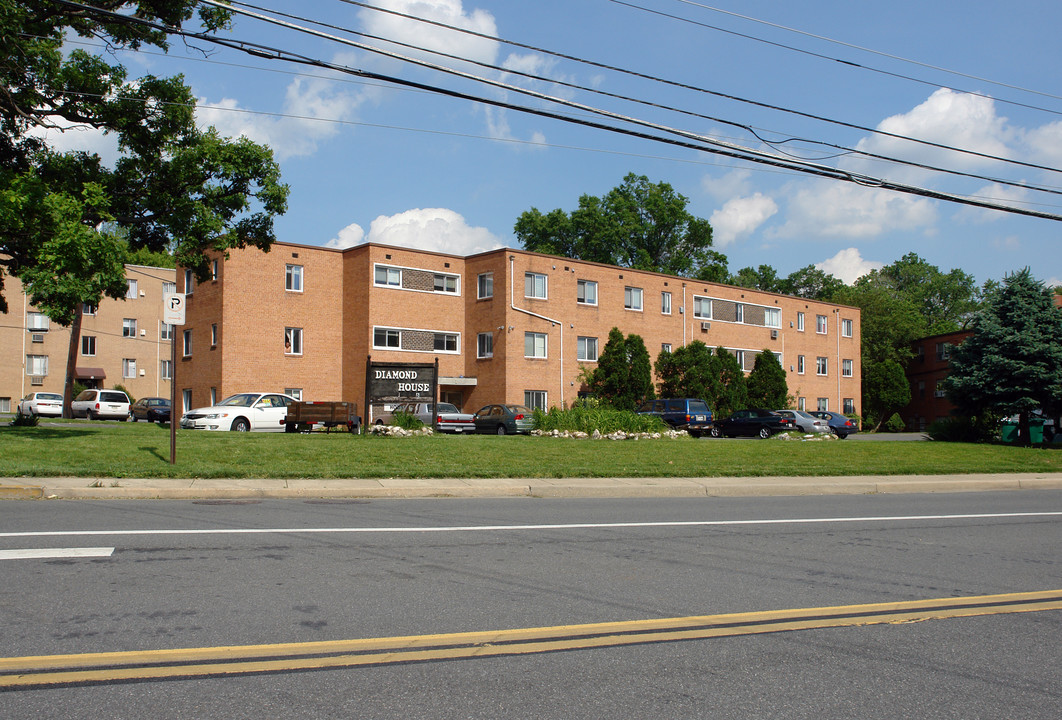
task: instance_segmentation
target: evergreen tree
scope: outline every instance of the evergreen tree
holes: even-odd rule
[[[1057,415],[1062,409],[1062,311],[1054,305],[1052,292],[1032,277],[1029,268],[1005,277],[1001,286],[987,297],[982,309],[972,320],[973,334],[951,352],[951,375],[944,381],[945,392],[961,413],[973,417],[1019,415],[1019,441],[1029,442],[1029,413],[1040,409]]]
[[[629,365],[629,379],[626,396],[624,403],[628,409],[635,410],[640,406],[642,402],[655,397],[652,366],[649,354],[642,338],[636,334],[631,334],[626,339],[625,343]]]
[[[746,380],[742,367],[738,362],[736,356],[729,352],[723,346],[716,349],[715,357],[718,361],[721,390],[714,409],[717,417],[721,418],[728,416],[737,410],[744,409],[748,406],[748,400]]]
[[[626,342],[624,335],[616,326],[610,330],[606,343],[599,356],[597,366],[589,375],[588,384],[592,393],[602,400],[617,407],[625,393],[630,381],[630,364],[627,357]]]
[[[754,367],[747,379],[748,401],[750,405],[770,409],[779,409],[788,407],[790,402],[785,371],[772,351],[765,349],[756,356]]]

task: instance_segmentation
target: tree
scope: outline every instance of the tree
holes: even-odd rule
[[[783,280],[779,278],[775,269],[768,265],[762,264],[755,268],[749,267],[743,268],[735,275],[729,279],[729,284],[769,292],[783,292]]]
[[[660,396],[667,398],[701,398],[713,407],[721,391],[721,385],[719,367],[710,349],[701,340],[694,340],[688,345],[677,348],[673,353],[662,349],[655,364],[656,375],[660,378]]]
[[[879,270],[880,277],[888,280],[899,294],[909,299],[921,312],[926,324],[926,335],[935,335],[963,329],[979,306],[979,299],[975,282],[972,276],[958,269],[945,273],[935,266],[930,264],[914,253],[908,253],[899,260]]]
[[[944,389],[951,401],[962,414],[973,417],[1019,415],[1019,441],[1029,443],[1029,417],[1031,412],[1040,409],[1056,415],[1062,410],[1062,311],[1054,305],[1053,292],[1033,278],[1029,268],[1004,277],[1001,287],[987,298],[983,308],[971,321],[973,334],[952,350],[950,375],[944,382]]]
[[[288,193],[269,149],[246,140],[223,139],[212,129],[197,129],[194,116],[195,99],[181,78],[143,77],[130,81],[126,68],[79,49],[64,53],[63,40],[68,34],[103,39],[111,47],[140,48],[143,44],[167,49],[167,33],[141,23],[137,19],[178,27],[191,22],[197,4],[192,0],[103,0],[95,9],[45,0],[12,0],[0,11],[0,32],[8,61],[0,64],[0,228],[0,312],[8,308],[2,289],[4,272],[20,278],[31,302],[58,324],[71,326],[66,392],[69,401],[80,329],[81,304],[98,304],[102,297],[124,298],[126,287],[123,265],[129,252],[167,253],[202,279],[208,276],[207,252],[254,246],[267,251],[273,241],[273,216],[285,212]],[[116,136],[120,157],[112,168],[105,166],[97,154],[56,152],[40,139],[39,130],[95,129]],[[230,17],[226,10],[199,8],[198,19],[208,33],[225,27]]]
[[[688,200],[666,183],[650,183],[647,177],[630,173],[622,183],[603,197],[584,195],[579,198],[579,207],[570,214],[558,209],[545,214],[534,208],[521,214],[514,227],[515,234],[526,250],[681,276],[721,275],[725,278],[726,257],[712,249],[712,228],[706,220],[695,217],[687,211]]]
[[[808,265],[790,274],[781,283],[779,292],[804,298],[829,301],[846,286],[844,282],[830,274],[812,265]]]
[[[635,334],[625,337],[619,329],[615,327],[610,331],[608,339],[598,359],[597,367],[587,375],[587,385],[596,396],[619,410],[636,410],[643,400],[654,397],[650,357],[641,337]]]
[[[890,358],[873,363],[868,367],[865,359],[862,374],[862,389],[863,415],[868,426],[872,427],[874,431],[880,430],[896,412],[911,402],[911,390],[902,363]]]
[[[788,407],[791,400],[789,396],[785,371],[772,351],[765,349],[756,356],[754,366],[747,379],[748,401],[750,405],[770,409],[779,409]]]
[[[748,408],[748,399],[746,379],[742,368],[735,355],[727,351],[724,347],[720,346],[716,350],[715,354],[718,364],[721,390],[714,407],[717,417],[727,417],[737,410]]]
[[[632,334],[627,336],[625,343],[628,359],[630,364],[628,396],[630,401],[629,409],[636,410],[644,400],[651,399],[655,397],[651,359],[643,339],[638,334]]]

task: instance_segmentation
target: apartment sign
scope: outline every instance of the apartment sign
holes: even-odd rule
[[[436,363],[405,364],[395,363],[373,363],[369,360],[367,368],[367,399],[368,403],[381,402],[432,402],[435,397],[438,372]]]

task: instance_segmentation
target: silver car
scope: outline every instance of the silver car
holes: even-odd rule
[[[777,410],[776,413],[782,416],[792,419],[801,432],[810,434],[815,433],[828,433],[832,432],[827,421],[815,417],[804,411],[796,410]]]
[[[474,433],[476,428],[472,414],[461,412],[454,404],[439,401],[435,405],[435,417],[432,416],[432,403],[406,403],[395,407],[394,412],[402,412],[416,417],[427,426],[436,427],[439,432],[454,433]]]

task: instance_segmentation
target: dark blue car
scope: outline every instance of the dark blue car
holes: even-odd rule
[[[839,439],[845,439],[849,434],[857,433],[859,429],[857,421],[851,419],[839,413],[831,411],[807,411],[813,416],[828,422],[830,428]]]
[[[665,399],[649,401],[643,404],[638,410],[638,414],[658,416],[671,427],[677,430],[684,430],[694,437],[711,434],[713,415],[707,404],[704,400],[695,398],[682,398],[680,399]]]

